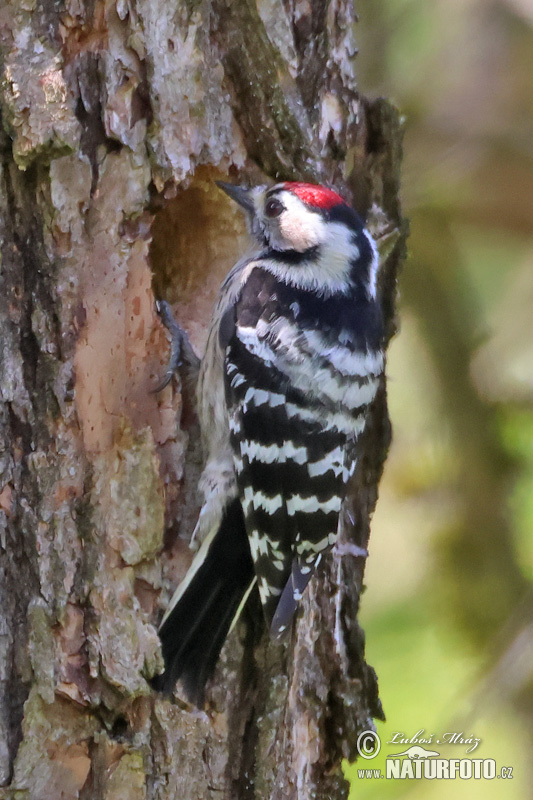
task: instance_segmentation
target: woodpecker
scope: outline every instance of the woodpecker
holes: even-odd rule
[[[321,560],[335,544],[346,488],[356,466],[360,436],[384,371],[383,322],[377,291],[378,255],[376,246],[363,221],[337,193],[325,187],[295,181],[249,188],[218,182],[218,186],[244,210],[257,248],[233,267],[222,284],[201,364],[183,335],[184,360],[192,370],[199,367],[196,396],[205,460],[200,486],[204,501],[193,536],[202,542],[190,568],[171,601],[159,629],[166,672],[154,679],[156,688],[170,693],[178,679],[190,701],[202,707],[206,682],[212,677],[224,641],[252,592],[257,592],[271,636],[279,640],[288,630],[304,590]]]

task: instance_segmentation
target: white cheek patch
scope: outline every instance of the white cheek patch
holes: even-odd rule
[[[275,243],[282,249],[292,249],[298,252],[303,252],[322,243],[326,236],[326,224],[319,214],[310,210],[296,197],[289,192],[285,192],[279,197],[286,209],[279,218],[279,234],[277,238],[274,234],[271,238],[276,240]]]
[[[311,213],[302,208],[302,213],[288,214],[283,214],[280,220],[280,231],[285,241],[297,252],[302,252],[319,244],[321,240],[322,229],[324,224],[322,220],[316,213]]]
[[[359,257],[359,252],[354,240],[354,233],[343,224],[334,222],[327,225],[318,214],[308,211],[302,204],[294,213],[294,220],[289,224],[284,222],[284,215],[280,218],[278,235],[271,235],[271,245],[280,250],[292,249],[302,251],[317,246],[318,250],[314,257],[295,266],[283,264],[281,260],[277,261],[263,260],[261,265],[281,280],[299,288],[314,291],[323,296],[339,292],[345,293],[350,290],[351,283],[350,274],[353,260]],[[292,236],[298,238],[298,245],[291,241],[287,236]],[[301,246],[305,238],[306,244]],[[300,202],[294,197],[295,202]]]

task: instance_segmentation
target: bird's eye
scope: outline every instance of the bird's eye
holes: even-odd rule
[[[274,198],[270,198],[265,205],[265,215],[269,218],[275,218],[279,216],[282,212],[284,208],[283,204],[278,200]]]

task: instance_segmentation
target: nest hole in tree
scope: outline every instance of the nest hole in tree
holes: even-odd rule
[[[238,208],[215,184],[216,179],[227,179],[227,175],[212,167],[200,167],[188,182],[186,188],[178,187],[174,197],[157,196],[154,201],[159,205],[151,225],[150,262],[154,297],[170,303],[176,322],[185,329],[197,354],[203,355],[209,324],[220,285],[226,274],[250,245],[244,217]],[[199,510],[197,506],[197,487],[203,461],[193,408],[195,399],[186,393],[181,398],[180,425],[187,433],[183,478],[167,484],[167,526],[164,546],[171,555],[169,570],[174,584],[184,576],[183,570],[189,563],[185,555],[190,553],[185,544],[194,528]],[[164,473],[171,472],[175,454],[172,448],[163,448],[160,453]],[[168,350],[164,349],[159,377],[163,377]]]
[[[202,353],[207,334],[207,327],[221,282],[231,267],[248,248],[249,242],[244,216],[238,208],[215,184],[215,179],[228,179],[214,168],[200,167],[192,178],[187,188],[178,192],[174,198],[168,200],[157,213],[151,227],[152,239],[150,250],[154,294],[156,298],[167,300],[172,306],[176,320],[186,329],[197,352]]]

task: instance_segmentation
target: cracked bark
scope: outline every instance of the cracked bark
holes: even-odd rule
[[[251,182],[303,178],[333,185],[369,217],[369,225],[385,244],[380,286],[390,336],[395,331],[394,295],[405,235],[398,199],[401,133],[397,111],[384,100],[367,101],[359,94],[354,75],[354,12],[350,0],[276,3],[260,0],[167,3],[142,0],[81,4],[68,0],[59,4],[13,3],[6,8],[0,36],[2,138],[1,142],[0,429],[0,797],[37,800],[117,798],[343,798],[348,794],[340,766],[342,758],[354,759],[356,737],[381,711],[375,674],[364,660],[364,638],[356,617],[365,561],[351,554],[330,558],[305,595],[304,610],[288,648],[247,641],[243,629],[234,633],[225,649],[205,714],[153,697],[145,680],[161,663],[155,627],[160,608],[191,559],[186,543],[197,510],[196,483],[201,459],[194,419],[177,383],[158,396],[151,394],[167,357],[168,343],[154,312],[154,295],[167,298],[200,350],[219,280],[247,244],[241,218],[212,183],[226,176]],[[364,548],[390,434],[384,386],[374,406],[342,536]]]

